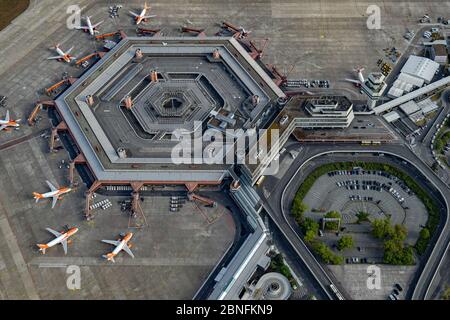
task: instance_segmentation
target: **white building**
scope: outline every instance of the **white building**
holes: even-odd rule
[[[417,103],[412,100],[411,100],[399,106],[399,107],[403,112],[404,113],[409,116],[410,115],[416,113],[416,112],[421,110],[421,109],[417,104]]]
[[[418,88],[421,88],[425,84],[429,84],[435,75],[439,68],[439,63],[433,61],[427,58],[411,55],[401,70],[400,74],[388,92],[388,96],[395,99]]]
[[[439,68],[439,64],[427,58],[411,55],[400,72],[422,80],[427,84],[429,84],[433,78],[435,74]]]
[[[415,123],[422,121],[426,115],[438,109],[440,107],[434,102],[429,98],[419,102],[415,102],[414,100],[409,101],[399,106],[399,108],[409,119]]]
[[[314,98],[307,101],[304,106],[304,116],[299,116],[294,118],[295,126],[301,128],[347,128],[354,119],[353,106],[352,102],[344,96],[323,96],[318,98]]]
[[[391,112],[384,114],[383,116],[386,121],[390,123],[399,119],[400,119],[400,115],[395,111],[391,111]]]
[[[385,76],[380,72],[374,72],[370,73],[367,79],[362,86],[361,89],[368,97],[368,104],[370,108],[375,107],[376,103],[382,96],[387,86],[385,82]]]

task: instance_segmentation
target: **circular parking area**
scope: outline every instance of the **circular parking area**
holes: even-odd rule
[[[390,217],[392,225],[403,224],[409,232],[405,242],[413,246],[418,239],[421,228],[426,224],[428,216],[426,208],[416,195],[398,178],[383,171],[371,170],[363,170],[358,167],[351,170],[332,171],[318,178],[305,196],[304,201],[308,208],[304,215],[318,221],[329,211],[338,211],[341,215],[341,231],[352,236],[355,242],[355,248],[346,254],[357,257],[362,257],[375,259],[383,256],[382,241],[377,241],[371,234],[371,225],[368,221],[358,223],[358,216],[363,212],[369,221]],[[334,233],[325,233],[322,240],[333,246],[338,236]]]

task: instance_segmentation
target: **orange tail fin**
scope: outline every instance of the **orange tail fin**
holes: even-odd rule
[[[105,255],[102,256],[109,261],[111,261],[115,262],[114,258],[114,254],[113,253],[109,253]]]
[[[43,198],[42,194],[35,192],[33,192],[34,200],[35,198],[37,203],[38,202],[40,198],[41,199]]]
[[[37,244],[38,248],[39,246],[39,251],[41,251],[44,255],[45,253],[45,252],[48,247],[48,245],[46,244]]]

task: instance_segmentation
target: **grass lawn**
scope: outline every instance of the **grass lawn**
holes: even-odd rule
[[[0,30],[1,30],[11,23],[11,21],[28,8],[30,0],[0,0]]]

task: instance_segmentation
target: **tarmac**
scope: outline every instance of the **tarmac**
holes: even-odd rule
[[[186,208],[174,215],[150,209],[147,217],[150,228],[136,233],[136,261],[121,255],[114,265],[108,264],[99,257],[110,249],[98,240],[113,239],[126,229],[128,220],[115,208],[117,215],[105,213],[89,224],[82,219],[85,187],[81,184],[52,210],[47,200],[35,205],[31,196],[32,191],[47,191],[45,179],[63,185],[67,183],[67,168],[57,169],[60,161],[68,158],[64,151],[49,155],[48,142],[35,133],[50,128],[45,112],[41,112],[42,120],[34,127],[28,127],[24,122],[20,130],[0,133],[0,299],[96,299],[107,298],[124,299],[191,298],[235,237],[230,214],[224,213],[211,225],[193,208]],[[218,22],[228,21],[252,31],[252,37],[258,42],[266,38],[270,39],[263,58],[264,63],[273,63],[283,72],[291,71],[288,78],[329,79],[332,88],[341,90],[354,98],[362,98],[358,90],[341,79],[355,76],[353,69],[358,66],[366,66],[366,72],[377,70],[376,61],[384,56],[383,47],[394,46],[403,52],[408,43],[402,37],[406,28],[418,29],[417,19],[427,12],[432,18],[450,10],[450,3],[434,0],[426,3],[414,1],[385,1],[381,3],[381,30],[368,30],[366,26],[368,1],[330,0],[300,2],[292,0],[270,1],[173,0],[169,1],[152,1],[152,11],[158,16],[142,27],[161,28],[164,35],[180,36],[179,27],[185,25],[202,28],[210,35],[218,31]],[[48,48],[57,42],[66,50],[74,45],[74,55],[81,57],[101,48],[102,42],[93,42],[86,33],[66,29],[66,9],[74,1],[32,0],[30,8],[0,33],[0,94],[8,96],[8,105],[12,118],[26,119],[37,100],[50,98],[42,94],[42,89],[60,80],[64,72],[76,78],[84,71],[60,62],[45,60],[54,53]],[[128,1],[116,22],[108,18],[107,7],[114,3],[110,1],[77,1],[95,21],[106,20],[100,27],[101,33],[115,31],[119,28],[134,35],[135,27],[126,11],[139,9],[142,1]],[[52,248],[46,256],[39,256],[34,244],[51,239],[44,227],[60,228],[66,224],[79,226],[80,230],[69,247],[69,255],[63,258],[61,247]],[[66,281],[68,276],[66,266],[74,263],[81,268],[81,290],[67,290]],[[4,117],[6,110],[0,109],[0,116]],[[18,139],[14,145],[9,142]]]
[[[148,226],[140,229],[127,227],[134,224],[125,213],[120,211],[117,201],[130,198],[109,197],[113,207],[105,210],[99,209],[95,210],[95,220],[86,222],[82,213],[84,202],[84,186],[81,184],[57,203],[55,209],[50,209],[50,201],[43,200],[36,204],[32,198],[31,191],[46,192],[47,188],[44,181],[48,179],[58,185],[67,184],[67,168],[58,169],[62,159],[66,159],[63,151],[48,155],[46,140],[38,137],[6,150],[9,157],[1,156],[0,169],[3,173],[0,183],[0,296],[5,299],[101,299],[115,298],[120,299],[190,299],[234,240],[235,226],[227,209],[220,205],[216,208],[208,208],[188,202],[177,212],[169,211],[170,197],[145,197],[142,206]],[[64,256],[61,246],[49,249],[46,255],[40,255],[35,244],[50,241],[53,237],[44,229],[48,227],[59,230],[65,225],[76,226],[80,229],[69,246],[68,255]],[[114,248],[100,242],[101,239],[117,239],[120,232],[134,231],[132,250],[137,258],[133,259],[121,253],[113,265],[100,257]],[[66,284],[68,266],[79,266],[81,274],[81,289],[73,291],[67,289]],[[93,201],[97,202],[106,197],[99,195]]]

